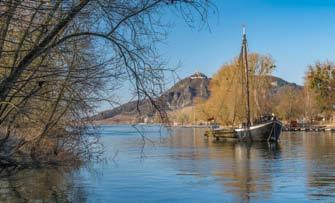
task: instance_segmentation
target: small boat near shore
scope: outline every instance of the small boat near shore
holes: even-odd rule
[[[273,114],[270,116],[264,116],[252,123],[251,122],[250,94],[249,91],[249,73],[247,47],[247,41],[245,29],[244,27],[243,29],[242,46],[239,61],[241,65],[242,87],[242,99],[245,99],[246,110],[245,114],[245,118],[246,122],[242,124],[240,128],[230,129],[213,129],[212,132],[208,132],[207,134],[211,134],[218,139],[219,138],[232,139],[230,138],[236,139],[240,141],[253,141],[274,142],[278,142],[279,138],[282,131],[282,124]]]
[[[262,142],[277,142],[279,139],[280,135],[282,131],[282,123],[278,120],[274,118],[274,119],[266,121],[264,121],[261,123],[256,124],[239,128],[222,128],[212,129],[205,132],[205,136],[209,137],[213,137],[217,139],[218,140],[222,139],[225,140],[231,140],[246,141],[251,142],[249,141]]]
[[[242,47],[240,55],[240,61],[242,69],[244,69],[245,73],[245,90],[246,96],[245,94],[246,104],[246,124],[242,124],[242,128],[238,128],[234,130],[236,136],[238,140],[242,141],[246,140],[251,141],[266,141],[268,142],[273,141],[278,142],[282,129],[282,123],[278,120],[276,118],[273,114],[270,116],[266,116],[259,119],[255,124],[251,124],[250,108],[249,77],[248,57],[247,52],[247,39],[245,29],[243,27]]]

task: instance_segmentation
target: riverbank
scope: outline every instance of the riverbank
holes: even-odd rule
[[[315,125],[304,125],[300,124],[296,126],[292,126],[287,125],[283,126],[283,131],[307,131],[321,132],[330,131],[335,132],[335,124]],[[126,121],[128,122],[122,122],[122,120],[118,120],[117,122],[113,119],[114,120],[105,119],[107,120],[103,120],[95,121],[95,124],[100,125],[163,125],[160,123],[141,123],[129,122],[129,120]],[[170,126],[174,128],[208,128],[212,129],[215,128],[228,129],[232,129],[232,126],[222,126],[216,125],[196,124],[185,124],[181,125],[177,124],[171,124]]]

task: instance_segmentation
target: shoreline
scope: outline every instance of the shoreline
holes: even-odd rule
[[[335,125],[333,124],[318,125],[320,124],[316,125],[300,126],[291,127],[287,126],[283,126],[283,131],[288,132],[302,131],[311,132],[321,132],[328,131],[335,132]],[[162,123],[140,123],[120,122],[101,122],[97,121],[99,122],[94,122],[95,124],[100,126],[101,125],[149,125],[147,126],[154,125],[165,125]],[[176,128],[200,128],[204,129],[208,128],[209,129],[213,129],[211,125],[201,125],[187,124],[185,125],[172,125],[169,127]],[[231,126],[220,126],[221,129],[231,128]]]

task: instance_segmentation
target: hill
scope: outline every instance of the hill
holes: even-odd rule
[[[179,81],[168,90],[162,94],[160,98],[164,101],[165,105],[164,110],[171,111],[183,108],[188,106],[192,106],[197,98],[206,100],[210,95],[209,86],[210,78],[203,74],[198,72]],[[113,109],[104,111],[100,113],[93,117],[96,120],[106,120],[106,119],[110,122],[130,122],[136,118],[136,122],[143,122],[144,120],[151,119],[154,117],[156,111],[150,104],[149,100],[145,100],[141,101],[131,101]],[[140,110],[140,115],[138,114],[138,110]]]
[[[179,81],[168,90],[162,94],[160,98],[164,101],[165,106],[165,110],[169,111],[173,111],[185,108],[193,105],[196,99],[206,100],[210,96],[210,92],[209,85],[211,79],[202,73],[196,72],[196,73]],[[124,104],[112,109],[104,111],[99,113],[95,116],[93,118],[98,121],[116,123],[141,122],[148,122],[152,121],[156,111],[150,104],[149,100],[144,100],[140,101],[132,101]],[[271,84],[273,87],[273,92],[276,93],[282,88],[286,86],[290,86],[296,88],[303,88],[297,84],[288,82],[280,78],[273,76],[268,76],[271,77]],[[139,115],[138,109],[141,113]]]

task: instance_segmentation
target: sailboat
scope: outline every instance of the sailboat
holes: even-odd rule
[[[273,114],[270,116],[264,116],[260,119],[258,123],[251,123],[250,114],[250,108],[249,77],[249,73],[247,49],[247,39],[245,29],[243,26],[243,32],[242,45],[240,59],[241,67],[245,70],[242,70],[246,73],[241,76],[245,75],[245,84],[242,84],[242,88],[245,88],[245,93],[246,105],[246,123],[242,124],[240,128],[234,129],[234,137],[241,141],[257,141],[278,142],[282,129],[282,124]]]

